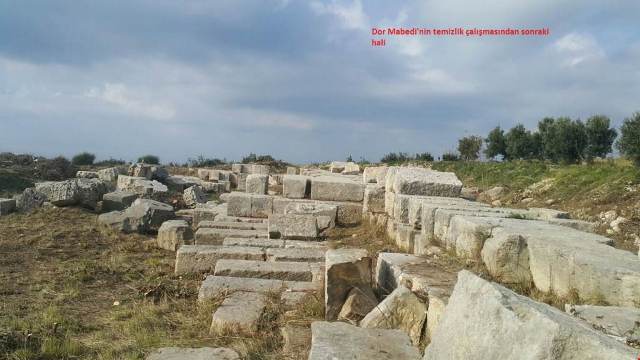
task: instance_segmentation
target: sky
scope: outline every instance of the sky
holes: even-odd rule
[[[616,126],[640,107],[640,28],[637,23],[640,2],[632,0],[494,0],[478,1],[456,0],[391,1],[373,0],[114,0],[96,1],[58,0],[0,0],[0,150],[49,156],[71,156],[82,151],[94,152],[99,159],[114,158],[132,160],[143,154],[157,154],[163,162],[182,161],[199,156],[237,160],[250,153],[266,154],[295,163],[364,158],[374,162],[387,152],[430,152],[436,156],[455,149],[458,137],[485,134],[496,125],[508,128],[520,123],[532,129],[545,116],[566,116],[583,119],[595,114],[609,115]],[[371,47],[371,27],[472,28],[550,28],[548,37],[388,37],[385,47]]]

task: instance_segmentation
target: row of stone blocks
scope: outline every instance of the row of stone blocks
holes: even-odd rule
[[[341,201],[362,202],[364,193],[364,185],[360,182],[344,176],[321,176],[313,177],[301,175],[285,175],[283,178],[283,196],[287,198],[296,199],[301,199],[306,198],[314,200]]]

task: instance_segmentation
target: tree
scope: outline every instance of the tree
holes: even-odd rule
[[[521,123],[509,130],[505,137],[506,153],[506,158],[510,160],[519,159],[529,159],[537,156],[535,142],[531,133]]]
[[[442,156],[442,161],[457,161],[459,160],[459,156],[456,154],[452,152],[447,152],[449,153],[444,153]]]
[[[539,129],[542,139],[543,154],[545,158],[555,162],[574,163],[583,158],[587,144],[587,135],[585,125],[579,120],[573,120],[567,117],[563,117],[553,120],[545,119],[539,125]]]
[[[353,159],[351,154],[350,153],[346,159],[346,162],[353,162]]]
[[[482,146],[483,140],[480,136],[470,136],[459,139],[458,144],[458,151],[462,160],[478,160],[480,150]]]
[[[91,165],[93,164],[95,159],[95,155],[91,153],[85,152],[83,152],[76,155],[72,158],[72,164],[77,166],[84,165]]]
[[[143,163],[147,164],[158,165],[160,162],[159,157],[154,155],[146,155],[139,157],[137,161],[139,163]]]
[[[603,115],[596,115],[587,119],[585,127],[586,128],[587,144],[585,151],[585,157],[590,161],[595,157],[599,157],[603,158],[612,151],[612,145],[617,135],[617,131],[610,127],[610,119]]]
[[[500,155],[506,160],[506,145],[504,131],[498,126],[490,132],[485,140],[486,148],[484,152],[487,158],[494,158]]]
[[[434,161],[434,159],[432,155],[430,153],[426,152],[424,153],[417,153],[415,156],[415,160],[421,161],[432,162]]]
[[[640,166],[640,112],[636,112],[629,118],[625,118],[620,130],[620,137],[616,145],[622,154],[634,162],[636,166]]]

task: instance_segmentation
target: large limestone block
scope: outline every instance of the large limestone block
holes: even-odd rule
[[[317,222],[317,218],[312,215],[279,214],[278,214],[272,214],[269,218],[269,237],[273,239],[279,238],[297,240],[314,240],[318,238],[319,234]]]
[[[286,174],[289,175],[298,175],[300,173],[300,169],[296,167],[288,166],[286,170]]]
[[[131,206],[123,211],[115,211],[103,214],[98,217],[98,222],[116,230],[128,233],[133,232],[146,233],[158,230],[162,223],[175,217],[175,213],[172,206],[156,201],[148,199],[136,199]]]
[[[170,220],[163,222],[158,231],[157,243],[159,248],[160,248],[172,251],[176,251],[181,245],[190,244],[193,240],[193,232],[187,221],[183,220]]]
[[[241,260],[221,259],[216,262],[214,275],[247,278],[274,279],[292,281],[312,281],[315,279],[322,279],[319,275],[320,265],[303,262],[278,262],[255,260]]]
[[[267,195],[255,194],[251,196],[251,212],[250,217],[259,218],[268,218],[273,212],[273,196]]]
[[[332,320],[336,319],[351,289],[356,288],[365,289],[371,287],[371,260],[366,250],[360,249],[331,249],[326,252],[325,269],[325,320]]]
[[[137,193],[143,195],[158,196],[167,192],[169,187],[155,180],[149,180],[143,177],[134,177],[130,176],[120,175],[117,179],[116,189],[121,191],[125,191]]]
[[[226,229],[249,230],[262,230],[266,232],[268,228],[267,224],[262,222],[251,222],[229,221],[230,222],[222,221],[217,216],[215,221],[200,221],[197,228],[209,228]]]
[[[343,201],[352,201],[359,202],[363,200],[364,188],[362,183],[336,176],[319,176],[311,179],[311,199],[318,200]]]
[[[407,168],[403,167],[398,169],[393,179],[392,190],[398,194],[430,196],[458,197],[460,193],[462,186],[461,182],[454,173],[433,171],[433,170],[421,168]]]
[[[224,239],[229,237],[242,238],[267,238],[267,232],[263,230],[252,230],[230,229],[206,228],[199,228],[195,233],[195,245],[221,245]]]
[[[385,213],[385,190],[384,186],[377,184],[367,184],[364,191],[363,210],[364,213]]]
[[[566,304],[565,311],[569,314],[589,324],[595,329],[613,337],[625,343],[639,344],[640,340],[640,309],[629,307],[582,305],[574,305]]]
[[[237,352],[228,348],[212,348],[208,347],[194,348],[167,347],[158,349],[149,354],[145,359],[148,360],[239,360],[241,359]]]
[[[85,178],[89,179],[94,178],[98,178],[98,176],[97,172],[91,171],[77,171],[76,174],[76,178]]]
[[[130,166],[128,172],[129,175],[135,177],[141,177],[145,178],[149,180],[157,180],[162,181],[166,179],[169,175],[167,171],[164,167],[158,165],[154,165],[141,163],[137,163]]]
[[[245,164],[232,164],[232,172],[237,173],[249,173],[251,169],[251,165]]]
[[[270,248],[266,249],[266,256],[268,261],[302,262],[309,262],[324,263],[326,249],[320,248],[299,248],[293,247],[291,248]],[[284,247],[284,242],[281,246]]]
[[[34,188],[27,188],[20,194],[15,196],[14,198],[16,201],[16,207],[18,211],[23,212],[30,212],[38,208],[42,207],[44,203],[47,199],[45,194],[39,192]]]
[[[255,164],[251,164],[253,165],[250,165],[250,170],[248,171],[252,174],[258,174],[267,175],[270,173],[270,169],[268,165]]]
[[[299,199],[308,198],[310,195],[310,186],[311,182],[309,177],[300,175],[285,175],[283,178],[283,196],[287,198],[295,199]]]
[[[36,190],[45,195],[51,204],[58,206],[80,205],[95,209],[98,202],[102,200],[102,196],[108,191],[106,184],[102,180],[94,178],[79,178],[62,181],[37,183]]]
[[[372,183],[376,183],[383,187],[385,186],[384,181],[386,177],[386,172],[389,168],[386,166],[381,166],[375,167],[371,166],[365,168],[363,172],[363,181],[365,184]]]
[[[266,298],[263,294],[251,292],[234,292],[228,296],[216,310],[213,314],[210,333],[216,335],[224,335],[229,333],[227,332],[254,334],[258,329],[258,324],[266,306]]]
[[[14,212],[16,208],[16,200],[14,199],[6,199],[2,198],[1,200],[0,198],[0,216],[7,215],[10,213]]]
[[[426,349],[424,359],[595,359],[634,359],[637,355],[635,350],[597,332],[558,310],[545,304],[536,302],[494,283],[490,283],[467,271],[462,271],[438,328],[433,335],[430,344]]]
[[[289,214],[296,215],[311,215],[317,218],[325,216],[329,218],[329,227],[331,228],[335,227],[337,217],[338,205],[318,202],[291,202],[285,207],[284,214],[289,215]],[[322,230],[322,225],[318,227]]]
[[[198,185],[194,185],[184,190],[183,195],[183,199],[187,207],[194,207],[198,204],[202,204],[207,202],[207,197],[202,187]]]
[[[398,330],[374,329],[365,329],[352,325],[340,322],[324,322],[316,321],[311,324],[312,334],[312,344],[308,360],[334,360],[339,359],[362,360],[376,359],[393,360],[397,359],[408,360],[416,360],[420,358],[420,354],[417,348],[411,345],[411,341],[407,335]]]
[[[279,240],[259,238],[238,238],[228,237],[223,240],[222,245],[227,246],[232,246],[255,247],[264,249],[277,248],[284,248],[285,244],[285,240]]]
[[[369,312],[360,323],[360,327],[367,328],[392,329],[398,329],[404,332],[410,337],[412,342],[415,346],[419,345],[427,314],[427,305],[422,301],[408,289],[401,285]]]
[[[179,247],[176,254],[175,273],[179,274],[205,272],[213,272],[217,262],[222,259],[264,260],[264,252],[262,249],[253,247],[231,246],[201,245],[184,245]]]
[[[353,162],[343,162],[335,161],[330,164],[329,172],[334,173],[338,173],[346,175],[356,175],[360,173],[360,169],[359,165]]]
[[[118,211],[123,210],[130,206],[139,196],[139,194],[123,191],[114,191],[116,192],[111,192],[104,195],[103,196],[102,210],[106,212],[113,211]]]
[[[203,301],[231,292],[240,291],[266,293],[283,292],[295,292],[316,293],[320,291],[318,282],[287,281],[271,279],[244,278],[220,276],[210,276],[203,281],[198,293],[198,301]]]
[[[229,194],[227,202],[228,206],[228,211],[227,215],[231,216],[244,217],[251,217],[251,205],[252,195],[240,192],[233,192]]]
[[[123,173],[124,173],[124,169],[116,167],[112,167],[110,168],[102,169],[97,171],[98,178],[107,184],[109,191],[115,191],[118,177]]]
[[[491,230],[491,236],[485,241],[481,251],[481,257],[483,262],[494,279],[502,283],[509,284],[520,284],[529,285],[532,281],[531,273],[529,269],[529,254],[526,239],[520,235],[507,232],[500,228],[496,228]]]
[[[353,288],[349,293],[345,302],[338,316],[338,321],[345,321],[350,323],[356,325],[379,304],[371,288],[367,288],[361,289],[357,288]]]
[[[263,194],[261,195],[267,194],[268,188],[268,180],[269,176],[262,174],[251,174],[247,176],[246,183],[245,192],[253,194]]]

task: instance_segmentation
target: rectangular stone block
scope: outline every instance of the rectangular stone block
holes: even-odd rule
[[[299,168],[295,167],[288,166],[287,169],[286,174],[289,175],[298,175],[299,173]]]
[[[242,238],[267,238],[267,233],[263,230],[249,230],[227,229],[205,228],[199,228],[195,234],[195,245],[221,245],[224,239],[229,237]]]
[[[172,251],[176,251],[180,246],[190,244],[193,242],[193,232],[187,221],[183,220],[170,220],[163,222],[158,231],[157,241],[158,247],[164,249]]]
[[[325,269],[325,320],[336,320],[350,290],[354,288],[367,288],[371,286],[371,260],[366,250],[360,249],[331,249],[326,252]]]
[[[251,247],[203,245],[183,245],[178,250],[176,254],[175,273],[178,274],[206,272],[213,272],[218,260],[225,259],[263,260],[265,255],[263,250],[259,248]]]
[[[367,184],[364,191],[363,212],[368,213],[385,213],[385,187],[377,184]]]
[[[258,329],[258,324],[266,305],[266,298],[263,294],[251,292],[240,292],[231,293],[213,313],[210,333],[214,335],[227,335],[229,332],[234,333],[241,333],[254,334]]]
[[[310,248],[270,248],[266,250],[266,256],[268,261],[273,261],[280,262],[278,261],[291,262],[307,262],[324,263],[326,250],[321,248],[316,249]]]
[[[215,267],[214,275],[219,276],[226,276],[244,278],[274,279],[292,281],[312,281],[319,278],[319,273],[320,265],[303,262],[282,262],[262,261],[240,260],[218,260]]]
[[[316,217],[312,215],[274,214],[269,217],[269,237],[273,239],[281,238],[285,239],[302,240],[313,240],[317,239],[319,235]]]
[[[300,175],[285,175],[283,179],[283,196],[287,198],[298,199],[308,198],[310,195],[310,186],[311,182],[309,177]]]
[[[244,278],[221,276],[207,276],[200,288],[198,296],[199,301],[207,300],[225,293],[236,291],[243,291],[265,293],[282,291],[283,292],[304,292],[315,293],[320,291],[319,284],[313,282],[287,281],[270,279]]]
[[[246,183],[245,192],[252,194],[260,194],[264,195],[267,194],[268,188],[268,175],[258,174],[251,174],[247,176]]]
[[[202,221],[198,224],[198,228],[210,228],[225,229],[248,230],[261,230],[267,232],[268,228],[267,224],[260,222],[261,223],[251,222],[229,222],[217,221]]]
[[[388,167],[384,166],[372,167],[365,167],[363,174],[363,181],[365,184],[372,183],[376,183],[384,188],[385,186],[384,180],[385,180]]]
[[[266,249],[271,248],[284,248],[285,244],[285,240],[281,240],[258,238],[236,238],[228,237],[223,240],[223,246],[235,246],[254,247]]]
[[[462,183],[454,173],[433,171],[429,169],[419,168],[400,167],[397,171],[394,177],[393,182],[392,191],[397,194],[452,197],[458,197],[462,187]]]
[[[268,218],[273,212],[273,197],[269,195],[261,195],[255,194],[251,196],[251,212],[250,217],[259,218]]]
[[[251,208],[252,196],[253,195],[239,192],[233,192],[229,194],[227,204],[228,204],[227,211],[227,215],[231,216],[242,217],[251,217],[252,213]]]
[[[349,201],[360,202],[363,200],[364,190],[363,184],[340,176],[319,176],[311,179],[311,199],[318,200],[343,201]]]

